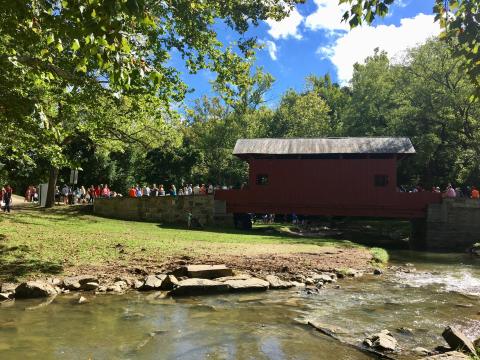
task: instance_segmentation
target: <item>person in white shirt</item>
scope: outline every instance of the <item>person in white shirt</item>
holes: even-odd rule
[[[192,184],[189,184],[187,188],[187,195],[192,195],[193,193]]]
[[[214,188],[212,184],[211,183],[208,187],[207,193],[209,194],[209,195],[214,193]]]
[[[149,197],[150,195],[150,189],[148,185],[144,187],[143,190],[143,196]]]
[[[194,186],[193,191],[193,195],[199,195],[200,193],[200,187],[198,184]]]

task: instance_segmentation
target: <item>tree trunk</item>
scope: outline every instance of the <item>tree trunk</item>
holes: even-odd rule
[[[50,171],[48,186],[47,195],[45,206],[46,208],[50,208],[54,206],[55,204],[55,192],[57,179],[59,171],[59,169],[54,167],[52,167]]]

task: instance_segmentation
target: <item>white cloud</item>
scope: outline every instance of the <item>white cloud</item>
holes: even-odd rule
[[[354,64],[363,62],[365,58],[373,54],[375,48],[379,48],[386,51],[391,59],[399,55],[406,50],[417,45],[425,42],[428,38],[438,35],[440,31],[439,24],[434,22],[434,16],[420,13],[414,17],[401,19],[399,26],[392,25],[366,26],[357,27],[337,38],[333,44],[328,46],[320,47],[316,50],[323,58],[327,58],[334,64],[337,69],[338,80],[342,83],[347,83],[352,77]]]
[[[270,28],[267,32],[275,39],[285,38],[292,37],[298,39],[303,38],[299,31],[300,24],[304,21],[304,17],[300,14],[296,8],[293,8],[290,13],[289,16],[280,21],[275,21],[270,19],[266,20],[266,21]]]
[[[272,60],[276,61],[277,59],[277,50],[278,50],[275,42],[269,40],[265,40],[267,41],[264,41],[265,46]]]
[[[407,7],[409,5],[409,1],[407,0],[398,0],[393,3],[393,5],[398,7],[403,8]]]
[[[317,30],[322,29],[330,31],[343,30],[349,30],[349,24],[341,21],[345,11],[349,8],[348,4],[339,5],[337,0],[313,0],[317,7],[316,11],[308,16],[307,17],[305,23],[306,27],[312,30]]]

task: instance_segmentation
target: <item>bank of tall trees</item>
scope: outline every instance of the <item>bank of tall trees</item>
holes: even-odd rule
[[[399,60],[393,62],[379,49],[362,63],[355,65],[353,77],[349,84],[340,85],[333,82],[329,75],[312,75],[307,78],[302,91],[287,90],[277,104],[265,103],[266,94],[274,84],[274,79],[261,69],[250,69],[251,77],[243,85],[230,88],[214,83],[217,96],[199,98],[192,108],[182,112],[173,111],[143,94],[119,98],[99,97],[98,106],[82,108],[82,101],[73,101],[78,97],[92,95],[68,92],[54,99],[63,106],[53,106],[49,117],[70,119],[76,116],[76,124],[85,124],[86,137],[80,132],[70,133],[62,127],[62,136],[51,135],[70,162],[67,166],[58,165],[60,182],[67,181],[70,167],[81,167],[80,180],[83,184],[107,183],[122,193],[133,183],[166,183],[199,182],[235,185],[244,181],[247,170],[246,164],[230,155],[237,138],[270,137],[385,136],[406,136],[411,138],[417,150],[417,156],[402,162],[399,173],[401,184],[443,185],[450,181],[459,184],[480,184],[480,102],[474,97],[475,87],[463,68],[461,59],[453,55],[445,42],[434,39],[409,51]],[[48,164],[43,153],[32,151],[29,163],[8,161],[3,174],[15,182],[17,188],[49,179]],[[132,117],[138,120],[133,124]]]

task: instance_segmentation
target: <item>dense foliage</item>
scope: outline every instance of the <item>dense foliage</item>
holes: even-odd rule
[[[268,137],[365,136],[409,136],[417,149],[417,156],[402,162],[399,173],[400,184],[444,185],[449,182],[457,184],[478,184],[480,176],[480,104],[470,96],[475,85],[464,74],[461,61],[449,51],[447,43],[433,39],[424,45],[410,50],[400,63],[392,63],[384,52],[377,51],[362,64],[356,64],[350,85],[343,86],[333,83],[328,75],[307,77],[304,91],[288,90],[274,108],[264,104],[264,97],[274,80],[260,69],[255,70],[248,87],[236,88],[232,97],[218,90],[218,96],[199,99],[194,107],[185,114],[176,116],[149,106],[153,101],[137,103],[130,97],[118,99],[114,103],[102,102],[101,108],[94,107],[83,110],[82,114],[102,117],[108,127],[111,120],[129,124],[125,117],[134,116],[145,121],[158,118],[167,119],[162,126],[148,130],[122,129],[130,136],[139,136],[126,147],[100,147],[88,137],[72,140],[64,150],[83,170],[79,176],[83,184],[108,183],[122,193],[133,183],[177,184],[198,182],[233,185],[239,185],[246,179],[247,165],[230,154],[237,138]],[[42,178],[41,168],[45,164],[40,160],[36,164],[19,169],[15,176],[21,186]],[[100,127],[87,129],[102,138],[108,135]],[[59,174],[63,181],[68,180],[68,171]]]
[[[438,21],[443,31],[440,37],[450,44],[450,49],[453,55],[458,59],[462,61],[462,65],[471,80],[475,85],[474,91],[476,96],[480,96],[480,0],[434,0],[433,10],[435,14],[435,20]],[[355,27],[365,22],[371,24],[377,16],[383,17],[387,15],[389,8],[395,1],[399,2],[399,0],[339,0],[340,4],[345,3],[350,4],[350,9],[344,13],[343,21],[348,21],[351,27]]]
[[[77,167],[77,159],[68,152],[69,144],[84,139],[97,148],[124,150],[134,140],[152,147],[171,137],[163,131],[170,125],[172,103],[183,100],[188,87],[181,81],[179,71],[171,62],[172,55],[176,55],[191,74],[206,69],[217,75],[217,86],[224,92],[231,93],[234,86],[240,88],[250,83],[249,64],[256,46],[256,39],[245,36],[249,27],[267,19],[281,20],[298,0],[247,1],[241,0],[208,1],[198,0],[170,0],[166,1],[146,0],[50,0],[20,1],[0,0],[0,126],[3,140],[0,144],[0,158],[15,164],[16,168],[31,166],[35,163],[45,162],[50,169],[49,205],[53,204],[53,191],[59,169],[65,166]],[[221,21],[239,37],[226,46],[219,40],[215,27]]]
[[[134,183],[206,183],[239,185],[246,179],[247,165],[230,154],[237,138],[273,137],[374,136],[409,136],[413,141],[419,155],[401,164],[399,181],[406,184],[442,185],[448,182],[475,184],[480,174],[480,114],[478,97],[473,96],[479,89],[478,0],[449,0],[447,12],[444,2],[436,0],[435,12],[444,29],[442,37],[409,51],[401,62],[392,63],[383,52],[377,51],[363,64],[356,64],[351,82],[346,87],[333,83],[328,75],[307,77],[304,91],[288,90],[275,106],[267,106],[264,99],[274,80],[271,75],[252,66],[256,40],[246,37],[248,27],[268,18],[281,20],[298,0],[247,1],[241,0],[209,1],[104,0],[14,1],[0,0],[0,127],[2,131],[0,146],[0,182],[10,181],[19,192],[28,185],[50,180],[49,201],[53,203],[53,190],[57,177],[61,183],[68,182],[69,168],[79,168],[81,184],[107,183],[121,193]],[[185,111],[172,110],[182,101],[188,88],[169,58],[172,54],[182,59],[185,69],[192,73],[205,69],[218,75],[213,83],[217,96],[198,99],[193,107]],[[385,15],[394,0],[341,0],[352,5],[345,17],[352,27]],[[221,20],[239,36],[227,46],[219,41],[215,27]]]

